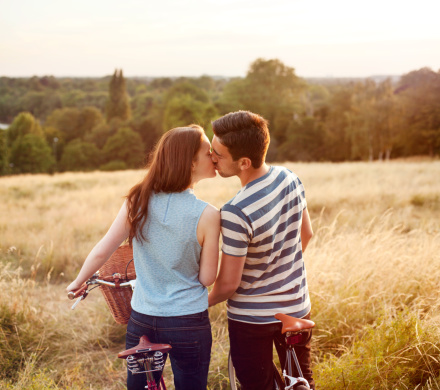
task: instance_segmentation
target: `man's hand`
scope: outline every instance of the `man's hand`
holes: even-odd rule
[[[212,306],[224,301],[233,295],[239,286],[241,281],[244,266],[246,257],[236,257],[222,253],[220,270],[212,290],[209,294],[208,298],[209,306]]]

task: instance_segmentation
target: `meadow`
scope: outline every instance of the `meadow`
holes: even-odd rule
[[[287,163],[283,164],[299,175],[305,186],[314,235],[305,254],[312,305],[312,318],[316,323],[313,344],[313,367],[318,389],[328,390],[337,389],[440,389],[440,160],[421,160],[366,163]],[[109,227],[129,188],[140,180],[145,172],[135,170],[114,172],[68,173],[49,175],[25,175],[0,178],[0,389],[125,389],[125,366],[115,355],[124,348],[125,327],[114,322],[99,292],[92,294],[72,312],[64,291],[66,286],[76,275],[86,255]],[[228,345],[225,306],[222,304],[210,309],[214,340],[208,389],[228,389],[227,362]],[[223,179],[218,177],[200,182],[195,190],[197,196],[219,207],[239,190],[240,184],[237,178]],[[171,374],[169,366],[165,372],[171,389]]]

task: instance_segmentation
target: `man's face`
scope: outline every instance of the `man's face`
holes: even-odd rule
[[[212,142],[212,153],[211,157],[217,171],[223,177],[229,177],[240,174],[239,161],[234,161],[227,147],[222,144],[219,139],[214,135]]]

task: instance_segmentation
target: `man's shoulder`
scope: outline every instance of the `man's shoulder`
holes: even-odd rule
[[[274,174],[277,175],[281,174],[287,176],[294,178],[298,178],[298,176],[292,171],[286,167],[284,166],[272,166],[273,168]]]

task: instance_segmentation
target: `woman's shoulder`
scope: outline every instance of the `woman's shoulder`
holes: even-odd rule
[[[201,218],[201,220],[212,223],[219,222],[220,220],[220,211],[214,206],[206,202],[206,206],[202,213]]]

